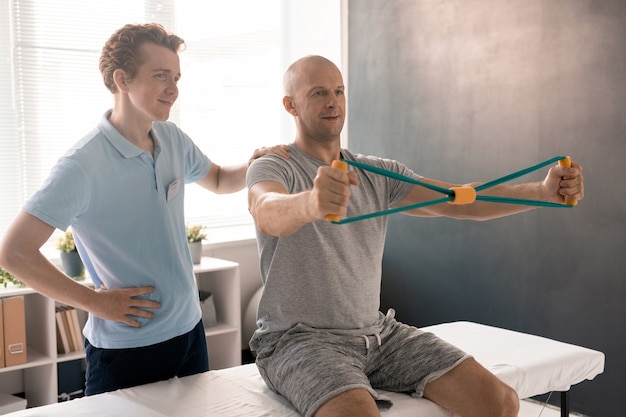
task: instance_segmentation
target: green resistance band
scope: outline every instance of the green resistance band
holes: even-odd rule
[[[454,201],[456,194],[455,190],[441,187],[374,166],[355,161],[345,159],[341,159],[341,161],[358,168],[372,172],[401,181],[410,183],[427,188],[445,195],[445,197],[396,208],[392,208],[362,215],[341,219],[337,221],[331,221],[335,224],[344,224],[399,212],[411,210],[441,203]],[[475,187],[474,191],[478,192],[517,178],[556,162],[568,161],[562,164],[569,164],[569,158],[565,156],[556,156],[545,161],[527,168],[520,170]],[[562,204],[535,200],[483,195],[476,195],[474,200],[498,203],[560,208],[572,208],[575,203]]]

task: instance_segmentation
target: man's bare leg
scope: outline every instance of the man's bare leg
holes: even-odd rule
[[[353,389],[344,392],[332,398],[321,406],[314,415],[314,417],[380,417],[380,413],[375,401],[370,393],[364,389]]]
[[[425,388],[424,393],[425,397],[462,417],[517,417],[519,410],[519,399],[516,392],[473,359],[469,358],[442,376],[428,383]]]

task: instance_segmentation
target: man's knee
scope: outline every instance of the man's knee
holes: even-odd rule
[[[498,395],[499,399],[498,404],[498,410],[492,415],[495,417],[517,417],[519,413],[519,409],[520,405],[519,398],[515,390],[503,384],[504,385],[501,390],[502,392]]]
[[[472,416],[477,415],[485,417],[518,417],[520,405],[518,396],[515,390],[503,383],[499,383],[492,387],[490,395],[483,403],[483,408],[477,413],[474,412],[467,414]],[[465,415],[462,412],[461,415]]]

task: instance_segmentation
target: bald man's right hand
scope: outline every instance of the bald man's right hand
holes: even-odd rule
[[[314,185],[310,194],[310,205],[311,209],[314,213],[315,218],[322,219],[329,214],[335,214],[342,216],[346,214],[351,192],[350,187],[359,185],[358,176],[354,171],[350,171],[346,172],[329,166],[323,166],[318,168],[317,174],[314,180]]]

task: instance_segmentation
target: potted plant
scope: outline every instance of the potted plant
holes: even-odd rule
[[[202,252],[202,241],[206,239],[207,235],[204,231],[206,227],[201,225],[185,225],[187,240],[192,259],[193,264],[198,264],[201,262]]]
[[[63,269],[66,274],[77,280],[82,280],[84,277],[84,265],[76,248],[75,243],[71,229],[65,231],[63,236],[59,238],[57,248],[60,252]]]
[[[25,284],[16,278],[11,274],[7,271],[0,267],[0,284],[1,284],[6,288],[8,284],[12,284],[18,287],[25,287]]]

